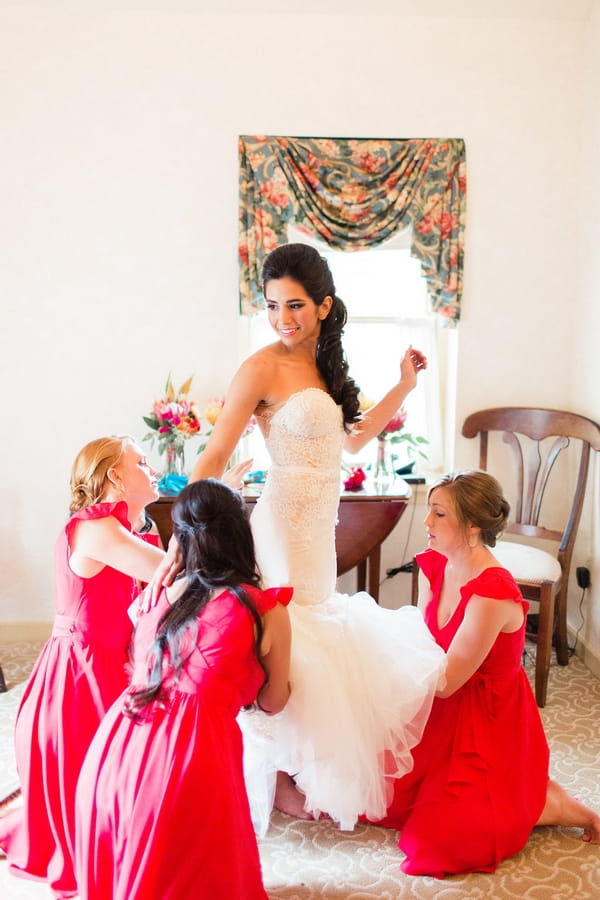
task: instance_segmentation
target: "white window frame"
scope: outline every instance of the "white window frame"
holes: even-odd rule
[[[341,288],[338,292],[348,307],[345,346],[349,343],[348,332],[359,326],[384,325],[394,328],[398,334],[397,355],[388,362],[387,380],[372,399],[377,401],[396,376],[402,352],[410,344],[424,350],[428,357],[429,369],[419,377],[420,384],[406,402],[409,413],[406,429],[423,434],[430,440],[429,459],[418,464],[419,471],[433,475],[453,468],[454,431],[456,419],[456,383],[457,329],[445,327],[441,317],[428,311],[425,299],[422,314],[413,315],[375,316],[353,315],[351,305]],[[242,329],[240,350],[242,359],[275,339],[264,312],[252,317],[241,317],[246,325]],[[344,251],[335,251],[318,241],[311,240],[306,233],[291,226],[288,231],[289,241],[301,241],[315,247],[330,263],[335,280],[335,255]],[[261,437],[254,433],[247,441],[247,451],[254,456],[256,467],[262,468],[268,465],[268,456]],[[378,249],[384,252],[390,249],[410,249],[410,231],[406,230]],[[347,457],[347,463],[367,465],[374,461],[376,452],[373,441],[355,457]],[[351,351],[346,347],[350,365],[350,374],[354,377]],[[369,396],[369,388],[357,377],[358,385]],[[373,366],[382,364],[379,355],[372,362]],[[413,407],[412,418],[421,424],[411,426],[411,406]]]

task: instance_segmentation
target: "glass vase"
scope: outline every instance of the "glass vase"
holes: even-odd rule
[[[377,493],[385,493],[391,486],[395,477],[394,472],[390,442],[384,438],[377,438],[377,455],[373,478],[375,489]]]
[[[238,464],[241,460],[241,455],[240,446],[238,442],[226,465],[226,470],[229,470]]]
[[[164,476],[173,475],[173,474],[183,476],[185,473],[185,456],[183,443],[179,442],[173,442],[167,444],[165,448],[165,465]]]

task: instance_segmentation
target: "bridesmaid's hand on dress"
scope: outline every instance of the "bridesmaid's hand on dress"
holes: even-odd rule
[[[243,479],[245,475],[249,472],[253,464],[253,459],[248,459],[236,464],[226,471],[222,476],[221,480],[230,487],[236,490],[241,490],[244,484]]]
[[[139,606],[140,612],[146,612],[156,604],[162,588],[171,585],[183,567],[182,553],[176,538],[172,535],[169,542],[167,553],[156,569],[152,578],[143,592],[139,597]]]

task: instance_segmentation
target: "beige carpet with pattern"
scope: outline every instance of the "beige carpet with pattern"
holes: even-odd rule
[[[270,830],[260,846],[266,887],[271,900],[409,900],[466,900],[600,900],[600,846],[590,847],[580,840],[580,830],[564,828],[539,828],[534,831],[526,848],[517,856],[504,862],[495,873],[457,876],[441,881],[428,877],[408,877],[399,871],[400,853],[396,845],[396,833],[378,827],[360,825],[351,833],[340,832],[329,822],[301,822],[275,812]],[[600,683],[576,657],[567,668],[551,666],[548,705],[542,712],[552,751],[552,775],[587,805],[600,809]],[[12,725],[20,688],[40,647],[32,642],[18,645],[0,645],[0,660],[10,689],[8,694],[0,695],[0,786],[13,779]],[[0,897],[4,900],[33,900],[52,896],[45,886],[14,878],[8,872],[4,859],[0,863]],[[533,671],[530,657],[526,662],[528,672]]]

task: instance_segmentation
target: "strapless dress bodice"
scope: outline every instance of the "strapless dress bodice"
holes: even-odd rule
[[[344,436],[342,410],[328,393],[318,388],[308,388],[291,395],[277,410],[267,410],[258,414],[269,453],[273,465],[315,468],[339,471]]]

